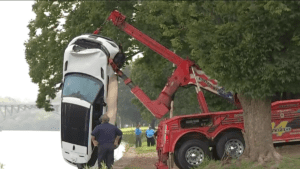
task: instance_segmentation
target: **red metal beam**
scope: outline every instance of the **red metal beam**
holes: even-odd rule
[[[131,25],[125,22],[125,20],[126,16],[122,15],[121,13],[116,10],[114,10],[108,18],[108,20],[112,21],[114,25],[115,25],[121,29],[129,35],[133,37],[154,51],[170,61],[171,62],[178,66],[184,59],[174,53],[165,47],[154,40],[137,29]]]

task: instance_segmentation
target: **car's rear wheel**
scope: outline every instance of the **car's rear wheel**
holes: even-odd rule
[[[208,144],[203,141],[195,139],[194,140],[190,140],[185,142],[179,149],[177,159],[179,164],[182,168],[186,169],[199,166],[204,160],[206,158],[210,156],[209,148]]]

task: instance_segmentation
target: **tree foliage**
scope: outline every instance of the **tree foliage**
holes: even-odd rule
[[[34,11],[37,17],[29,22],[28,27],[30,31],[29,35],[29,39],[25,44],[26,49],[25,51],[26,59],[30,69],[29,74],[32,79],[32,82],[37,83],[39,87],[39,91],[36,103],[39,108],[44,107],[46,111],[52,110],[49,99],[55,99],[55,84],[60,83],[62,78],[63,57],[66,46],[76,36],[87,33],[91,33],[105,21],[112,10],[116,8],[129,17],[127,21],[131,22],[131,18],[134,8],[135,1],[126,2],[110,1],[98,1],[100,2],[90,1],[86,2],[68,1],[53,2],[37,1],[32,7],[33,13]],[[114,39],[118,42],[122,42],[123,48],[128,51],[127,55],[129,60],[135,53],[132,46],[134,43],[128,40],[130,36],[123,34],[119,34],[120,31],[114,26],[107,24],[103,28],[103,34]],[[65,19],[65,23],[60,25],[60,22]]]
[[[205,11],[210,12],[209,14],[195,13],[193,14],[203,19],[193,20],[187,26],[190,31],[187,35],[192,49],[192,55],[199,58],[197,63],[210,75],[214,78],[218,79],[223,86],[228,90],[237,93],[241,93],[252,98],[260,98],[271,97],[277,92],[300,92],[299,83],[300,77],[298,73],[299,69],[299,51],[297,47],[299,46],[299,31],[298,27],[299,21],[298,15],[300,14],[298,9],[299,7],[299,2],[271,2],[234,2],[230,3],[224,2],[212,3],[204,3],[201,8]],[[196,41],[194,37],[200,38]],[[203,44],[206,45],[204,49]]]
[[[123,80],[120,77],[118,80],[118,106],[117,113],[121,118],[122,124],[129,124],[134,123],[134,125],[138,124],[140,121],[140,123],[145,122],[141,119],[141,115],[139,110],[136,106],[131,103],[131,100],[136,97],[130,92],[130,88],[124,84]],[[122,70],[125,75],[130,76],[131,73],[129,67],[131,65],[128,65]],[[116,121],[119,122],[119,119]]]
[[[154,1],[150,2],[143,2],[142,5],[137,7],[136,21],[140,27],[138,28],[165,46],[174,51],[184,58],[188,56],[198,64],[210,77],[218,80],[220,85],[229,91],[237,93],[243,93],[247,96],[254,98],[261,98],[274,96],[276,92],[280,94],[284,92],[295,93],[299,93],[299,55],[299,35],[298,2],[212,2],[171,2]],[[161,71],[170,76],[172,72],[163,70],[171,67],[168,62],[147,49],[144,49],[144,56],[137,64],[143,64],[146,66],[137,66],[132,77],[141,86],[147,86],[145,90],[151,90],[157,96],[165,84],[167,79],[161,75]],[[206,91],[205,93],[209,108],[213,111],[228,110],[234,108],[232,106],[222,102],[223,99],[217,97]],[[193,96],[185,93],[183,94],[187,97],[179,97],[180,103],[185,104],[184,100],[188,100]],[[150,74],[146,81],[137,79],[142,76],[146,77],[146,73]],[[148,69],[144,72],[140,69]],[[175,108],[175,114],[183,112],[176,112]],[[197,104],[195,101],[190,103]]]
[[[198,64],[212,78],[216,79],[229,91],[245,94],[252,97],[272,96],[276,93],[289,92],[299,92],[298,82],[300,78],[298,74],[299,57],[297,47],[299,46],[298,15],[297,10],[299,6],[298,2],[189,2],[142,1],[140,6],[133,1],[127,2],[119,2],[115,1],[109,2],[104,1],[96,2],[91,1],[85,2],[76,2],[36,2],[33,6],[33,11],[37,14],[36,18],[29,23],[30,39],[25,43],[26,49],[26,59],[30,67],[30,75],[33,82],[39,84],[39,92],[37,102],[37,106],[50,109],[49,103],[45,96],[55,97],[54,85],[62,80],[62,65],[64,49],[71,39],[84,33],[90,33],[100,26],[113,9],[117,9],[128,17],[126,21],[132,24],[140,30],[184,58],[188,56]],[[103,26],[101,34],[122,43],[128,58],[127,63],[137,52],[143,52],[144,56],[135,62],[132,68],[132,79],[137,84],[149,95],[151,99],[156,99],[174,69],[171,63],[121,31],[110,23]],[[175,107],[174,114],[188,114],[200,112],[193,87],[186,89],[182,88],[177,91],[175,98]],[[206,91],[205,96],[211,111],[229,110],[235,108],[222,99]],[[153,115],[136,100],[134,102],[141,110],[145,117]],[[59,22],[62,17],[66,19],[65,25],[58,27]]]
[[[187,36],[190,30],[187,29],[187,23],[192,19],[188,11],[194,3],[182,2],[177,2],[179,3],[157,1],[147,2],[143,1],[141,5],[137,7],[136,20],[137,28],[141,31],[184,58],[188,56],[193,60],[198,61],[197,56],[192,56],[190,44]],[[168,77],[172,75],[173,68],[171,63],[148,48],[143,48],[144,57],[134,62],[134,66],[132,68],[132,78],[134,82],[139,85],[152,100],[157,98],[165,85]],[[198,103],[195,90],[193,86],[186,88],[181,88],[176,92],[174,102],[174,115],[178,115],[198,113],[200,112],[199,104]],[[227,102],[223,99],[209,92],[205,92],[205,95],[210,111],[218,111],[235,109],[235,107]],[[136,99],[132,102],[137,105],[142,110],[142,115],[150,117],[151,113]],[[198,39],[195,35],[194,38]]]

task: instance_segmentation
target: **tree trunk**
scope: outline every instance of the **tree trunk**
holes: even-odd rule
[[[257,99],[247,98],[241,94],[237,94],[243,108],[243,113],[245,133],[243,133],[245,141],[246,146],[243,155],[247,159],[249,159],[254,162],[258,162],[261,166],[262,165],[271,161],[281,162],[282,156],[278,153],[277,153],[273,145],[272,135],[271,118],[271,101],[266,99]]]
[[[115,125],[117,112],[117,107],[118,89],[118,82],[117,77],[116,75],[112,75],[112,76],[109,80],[108,88],[107,103],[107,107],[108,109],[106,113],[110,119],[109,123]]]
[[[170,111],[170,118],[174,117],[173,116],[174,105],[174,101],[172,99],[171,104],[170,108],[171,106]]]
[[[153,118],[150,125],[152,129],[155,129],[155,124],[156,118],[154,116]]]

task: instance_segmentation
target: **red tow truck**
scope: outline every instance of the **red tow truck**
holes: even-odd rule
[[[174,161],[177,166],[182,169],[186,169],[200,165],[207,156],[211,154],[209,147],[213,148],[215,158],[220,159],[225,156],[238,157],[244,152],[245,144],[242,133],[244,132],[243,115],[243,111],[237,96],[229,92],[225,92],[224,88],[218,86],[217,81],[208,77],[194,62],[188,59],[183,59],[171,51],[137,29],[125,21],[126,17],[116,10],[109,15],[108,20],[113,22],[113,24],[132,37],[139,41],[177,66],[176,70],[173,73],[157,99],[153,101],[121,71],[110,58],[109,63],[118,76],[124,80],[124,83],[130,87],[132,92],[155,117],[159,119],[169,112],[171,100],[173,95],[179,87],[190,85],[194,85],[196,89],[197,97],[202,113],[189,115],[184,115],[162,120],[158,125],[157,144],[158,162],[154,165],[159,169],[164,169],[171,168]],[[272,119],[273,139],[274,143],[300,141],[300,99],[273,102],[271,106],[272,114]],[[218,95],[223,98],[236,105],[237,110],[218,112],[209,112],[206,101],[203,94],[202,89],[203,89]],[[94,34],[99,33],[96,30]]]

